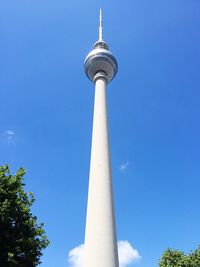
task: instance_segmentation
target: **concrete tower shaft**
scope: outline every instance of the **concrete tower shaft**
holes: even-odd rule
[[[90,169],[87,212],[85,238],[84,261],[84,267],[119,267],[116,234],[114,210],[112,184],[110,156],[108,126],[106,96],[106,88],[107,82],[113,78],[117,70],[117,64],[115,59],[107,49],[107,44],[103,41],[102,32],[102,21],[100,15],[100,30],[101,32],[99,40],[94,46],[94,48],[91,53],[87,56],[85,63],[85,70],[88,76],[95,84],[95,98],[94,109],[93,126],[92,143]],[[98,50],[103,49],[106,51],[105,57],[102,56]],[[91,60],[89,64],[89,59]]]

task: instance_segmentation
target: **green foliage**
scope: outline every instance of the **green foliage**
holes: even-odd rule
[[[25,193],[23,179],[26,171],[22,168],[20,168],[15,175],[11,175],[9,168],[6,164],[6,166],[0,166],[0,266],[5,267],[35,267],[40,263],[41,251],[48,246],[49,242],[43,229],[43,224],[38,225],[37,221],[37,217],[32,215],[31,211],[31,207],[34,201],[35,201],[33,193]]]
[[[195,251],[190,253],[191,254],[186,255],[181,251],[176,250],[168,249],[164,252],[160,260],[159,265],[161,267],[200,267],[200,247],[198,247]]]

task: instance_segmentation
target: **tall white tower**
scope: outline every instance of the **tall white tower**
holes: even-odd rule
[[[95,98],[94,109],[93,126],[92,143],[90,169],[89,186],[87,212],[84,255],[84,267],[119,267],[115,224],[113,198],[111,169],[109,145],[108,126],[106,99],[106,85],[113,79],[117,72],[117,62],[115,58],[108,48],[107,44],[104,42],[102,34],[102,14],[100,9],[99,40],[95,43],[92,51],[87,56],[84,63],[85,71],[89,79],[95,83]]]

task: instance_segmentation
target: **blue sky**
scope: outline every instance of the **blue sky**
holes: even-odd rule
[[[142,258],[132,266],[145,267],[158,266],[158,259],[166,248],[171,247],[189,252],[200,244],[200,215],[199,211],[200,195],[200,107],[199,103],[200,91],[200,30],[200,2],[196,0],[169,0],[165,1],[151,0],[98,1],[30,0],[3,0],[0,4],[0,32],[1,36],[0,49],[0,112],[1,116],[0,133],[0,164],[8,163],[14,173],[21,165],[26,168],[26,190],[34,192],[36,199],[33,211],[44,224],[51,245],[44,252],[41,267],[68,267],[67,254],[71,249],[83,243],[85,222],[91,139],[94,91],[92,83],[86,78],[83,69],[83,60],[97,39],[99,7],[103,9],[104,17],[104,37],[118,61],[119,73],[109,86],[108,92],[111,150],[118,240],[127,240],[138,250]]]

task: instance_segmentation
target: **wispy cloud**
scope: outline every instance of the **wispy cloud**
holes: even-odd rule
[[[14,141],[15,132],[11,130],[6,130],[4,133],[4,135],[5,139],[8,144],[15,142]]]
[[[120,241],[119,240],[118,245],[119,263],[120,267],[125,267],[130,264],[138,261],[142,258],[141,257],[138,251],[134,248],[133,248],[129,242],[125,240],[126,241]],[[68,257],[68,261],[71,267],[83,267],[84,246],[83,244],[81,245],[76,247],[69,252]]]
[[[120,165],[119,170],[123,172],[124,171],[127,169],[130,164],[129,160],[128,162],[127,160],[126,162]]]

